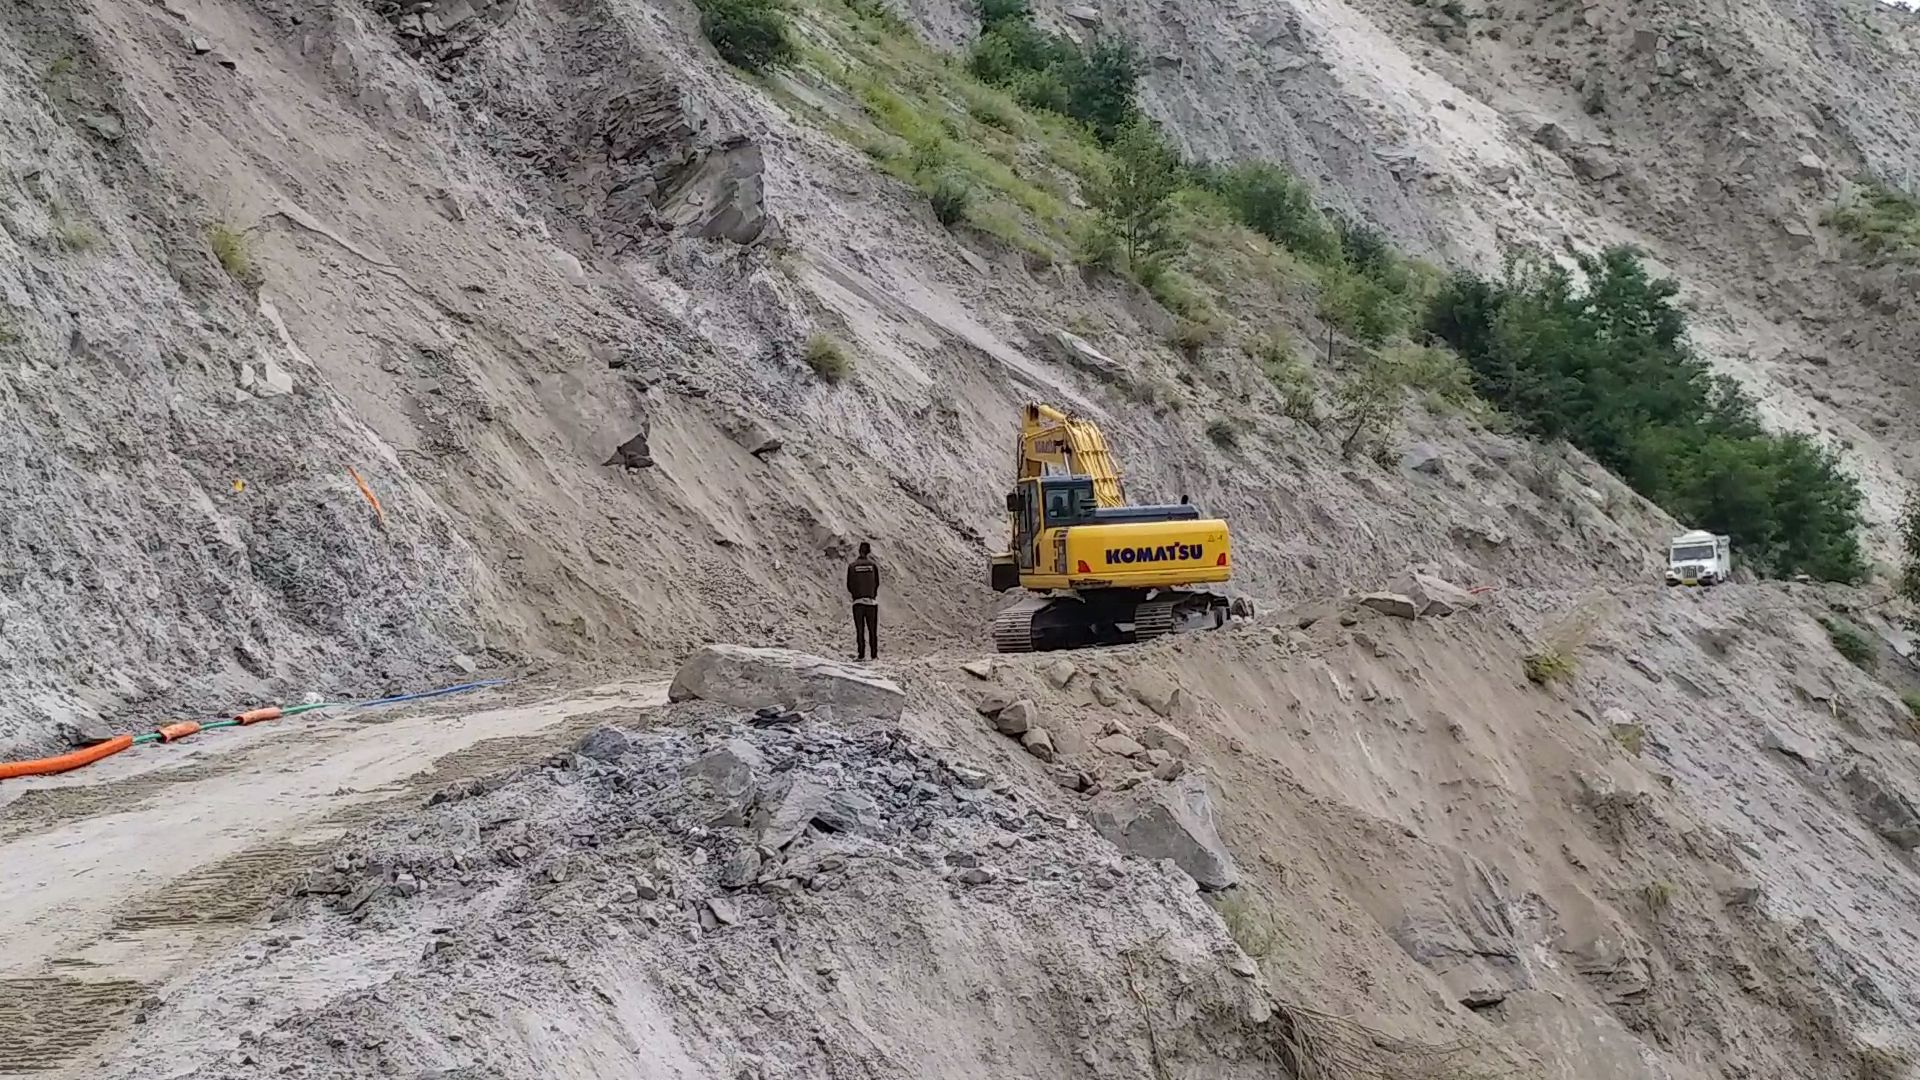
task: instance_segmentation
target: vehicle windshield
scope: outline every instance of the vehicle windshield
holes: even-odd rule
[[[1672,547],[1671,562],[1675,564],[1684,563],[1704,563],[1716,561],[1716,547],[1710,544],[1692,544]]]
[[[1091,481],[1048,483],[1045,487],[1045,523],[1047,527],[1059,527],[1091,520],[1095,507],[1095,502]]]

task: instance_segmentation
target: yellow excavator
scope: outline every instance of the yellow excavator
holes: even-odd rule
[[[1181,630],[1221,627],[1230,617],[1252,615],[1250,602],[1191,587],[1227,582],[1231,573],[1231,544],[1226,522],[1204,517],[1190,504],[1130,506],[1107,442],[1096,424],[1043,404],[1026,404],[1016,454],[1016,484],[1006,499],[1012,550],[991,557],[990,579],[997,593],[1020,588],[1030,593],[997,616],[993,632],[998,653],[1031,652],[1145,641]]]

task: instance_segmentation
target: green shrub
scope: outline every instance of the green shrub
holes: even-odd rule
[[[1870,183],[1846,203],[1828,212],[1825,222],[1859,243],[1868,253],[1875,254],[1920,251],[1920,200],[1897,189],[1878,183]]]
[[[1676,890],[1673,884],[1664,880],[1657,880],[1648,883],[1642,890],[1644,899],[1650,911],[1657,916],[1663,914],[1671,908],[1676,895]]]
[[[1525,434],[1573,443],[1674,516],[1704,529],[1730,534],[1744,558],[1764,572],[1785,576],[1803,572],[1825,580],[1856,581],[1866,569],[1858,537],[1861,493],[1833,454],[1802,435],[1771,436],[1760,427],[1753,402],[1691,350],[1673,281],[1650,279],[1635,252],[1621,248],[1579,259],[1584,289],[1564,267],[1517,263],[1500,284],[1461,274],[1437,290],[1426,308],[1425,329],[1452,345],[1472,369],[1475,391],[1511,415]]]
[[[929,195],[929,200],[936,218],[942,225],[950,227],[966,219],[973,196],[973,186],[965,177],[948,172],[938,179]]]
[[[845,348],[839,341],[825,334],[814,334],[809,338],[804,356],[806,363],[821,378],[830,383],[840,383],[852,372],[852,362]]]
[[[249,287],[257,287],[260,283],[260,274],[252,259],[248,242],[245,233],[224,224],[215,224],[208,231],[209,245],[216,259],[227,274],[237,282]]]
[[[1411,317],[1404,298],[1385,285],[1343,264],[1333,264],[1322,269],[1319,313],[1322,319],[1367,344],[1378,345],[1404,332]]]
[[[969,71],[984,82],[1004,88],[1027,107],[1054,112],[1083,122],[1103,142],[1111,142],[1136,114],[1136,86],[1145,66],[1129,39],[1103,35],[1084,51],[1070,39],[1037,28],[1024,4],[996,2],[981,5],[982,32],[969,51],[966,64]]]
[[[1287,339],[1283,334],[1277,334],[1252,349],[1250,353],[1281,398],[1283,415],[1317,429],[1322,422],[1312,371],[1294,357]]]
[[[979,0],[976,7],[983,31],[991,30],[1004,23],[1011,22],[1030,23],[1032,15],[1029,3],[1025,0]]]
[[[1920,691],[1909,690],[1902,693],[1902,700],[1916,722],[1920,722]]]
[[[1523,670],[1527,679],[1537,685],[1545,685],[1571,676],[1576,669],[1570,653],[1562,648],[1549,646],[1529,653],[1523,659]]]
[[[1878,654],[1868,634],[1857,626],[1847,621],[1835,618],[1823,618],[1819,621],[1825,629],[1834,648],[1847,660],[1863,670],[1872,670],[1877,666]]]
[[[1218,332],[1216,324],[1209,320],[1183,317],[1179,319],[1168,343],[1190,359],[1197,357],[1202,350],[1216,339]]]
[[[747,71],[758,72],[792,61],[797,54],[790,37],[785,11],[776,0],[694,0],[701,14],[700,24],[702,32],[726,62]]]
[[[1250,162],[1222,171],[1201,167],[1195,177],[1202,187],[1220,194],[1243,224],[1300,256],[1322,264],[1335,261],[1340,253],[1339,237],[1315,204],[1311,187],[1282,167],[1262,162]]]
[[[1232,449],[1238,445],[1241,432],[1240,425],[1229,418],[1216,418],[1207,425],[1206,434],[1215,445],[1223,449]]]

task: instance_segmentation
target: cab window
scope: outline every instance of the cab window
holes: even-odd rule
[[[1091,521],[1096,507],[1091,483],[1087,481],[1050,484],[1045,489],[1045,525],[1049,528],[1064,527]]]

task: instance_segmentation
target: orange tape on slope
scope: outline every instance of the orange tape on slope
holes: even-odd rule
[[[133,746],[133,735],[120,735],[96,745],[55,757],[0,764],[0,780],[25,777],[58,774],[85,766]]]
[[[368,484],[352,466],[348,466],[349,473],[358,486],[360,491],[373,509],[380,524],[385,525],[384,511],[379,500]]]

